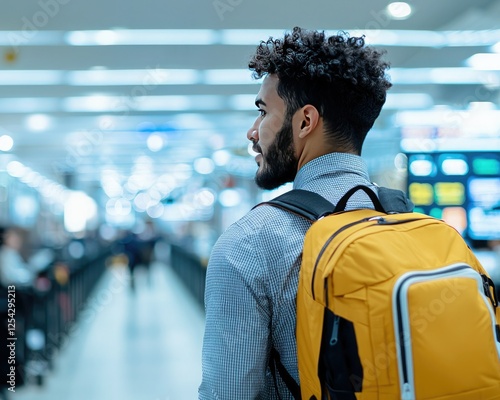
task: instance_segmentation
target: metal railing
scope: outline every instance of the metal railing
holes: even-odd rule
[[[77,322],[81,311],[85,308],[85,304],[90,295],[106,268],[106,261],[111,254],[107,249],[101,249],[97,254],[90,258],[56,263],[38,277],[33,287],[14,287],[15,297],[15,315],[9,313],[8,298],[9,288],[1,288],[0,299],[0,318],[2,322],[2,332],[0,340],[7,341],[14,334],[7,330],[14,316],[15,325],[15,362],[11,365],[15,366],[15,381],[16,387],[32,383],[43,384],[44,378],[52,368],[54,359],[58,351],[69,337]],[[2,352],[6,347],[6,343],[1,343]],[[0,356],[5,361],[9,354]],[[4,379],[1,386],[5,387]]]
[[[205,285],[206,273],[206,267],[196,255],[191,253],[180,246],[175,244],[171,244],[171,260],[170,260],[173,270],[175,271],[187,288],[193,295],[200,305],[204,304]]]

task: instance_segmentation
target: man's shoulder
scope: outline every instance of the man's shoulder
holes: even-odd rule
[[[271,231],[274,229],[282,227],[287,224],[296,225],[302,221],[306,222],[308,221],[303,218],[279,207],[274,206],[264,202],[259,204],[254,207],[236,222],[236,225],[248,227],[247,226],[262,232]]]
[[[306,229],[310,226],[310,222],[304,218],[282,209],[268,204],[263,203],[254,207],[239,219],[229,226],[219,239],[225,241],[229,240],[236,244],[236,242],[246,241],[257,242],[261,247],[265,241],[289,235],[295,232],[299,235],[303,235]]]
[[[209,266],[231,266],[239,271],[244,275],[258,276],[262,273],[266,274],[270,271],[280,271],[280,264],[289,267],[300,253],[303,243],[304,236],[310,225],[310,221],[284,210],[267,204],[263,204],[251,210],[231,225],[226,230],[218,239],[212,251]]]

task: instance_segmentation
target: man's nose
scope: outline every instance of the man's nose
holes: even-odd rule
[[[247,131],[247,139],[253,142],[257,142],[259,139],[258,130],[254,123],[254,125]]]

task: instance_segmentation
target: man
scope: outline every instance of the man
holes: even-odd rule
[[[260,114],[246,135],[252,141],[258,167],[255,179],[258,186],[264,189],[272,189],[293,181],[293,187],[316,192],[335,204],[348,189],[361,184],[377,189],[370,181],[365,164],[360,157],[363,142],[383,106],[390,84],[384,75],[388,64],[381,60],[382,53],[365,46],[363,38],[350,38],[345,34],[327,37],[324,33],[296,28],[282,39],[270,39],[260,44],[248,65],[256,78],[265,77],[255,102]],[[206,326],[203,350],[203,377],[199,392],[199,399],[239,400],[254,399],[293,399],[280,376],[274,380],[269,368],[271,348],[276,349],[284,366],[298,383],[297,356],[295,334],[296,295],[304,234],[311,224],[301,217],[274,207],[263,205],[254,209],[230,227],[219,239],[213,250],[208,266],[206,285]],[[359,193],[348,203],[348,208],[374,208],[366,194]]]

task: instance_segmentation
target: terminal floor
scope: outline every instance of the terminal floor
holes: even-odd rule
[[[80,321],[70,333],[67,343],[56,356],[53,370],[49,372],[42,387],[31,384],[17,389],[10,397],[15,400],[197,400],[197,390],[201,377],[201,351],[204,322],[203,309],[186,290],[173,271],[162,263],[152,265],[149,282],[144,272],[138,274],[135,293],[130,290],[128,271],[123,267],[114,267],[107,271],[97,286]]]

